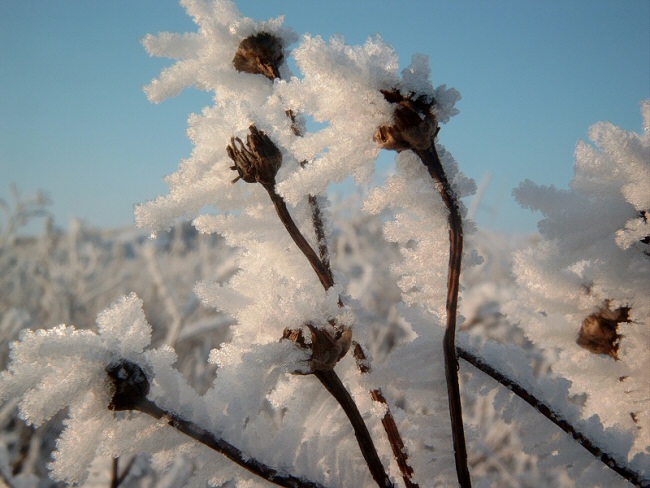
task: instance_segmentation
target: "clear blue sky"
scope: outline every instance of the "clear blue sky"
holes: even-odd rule
[[[464,172],[479,182],[487,173],[493,175],[476,217],[481,227],[518,232],[535,230],[537,218],[515,204],[510,191],[524,178],[565,188],[572,175],[573,153],[577,141],[585,138],[589,125],[604,119],[630,130],[641,131],[639,101],[650,96],[650,2],[646,0],[516,1],[342,0],[243,0],[236,2],[244,15],[261,19],[285,13],[285,22],[300,34],[344,35],[348,43],[360,43],[377,32],[398,50],[403,66],[408,64],[413,53],[422,52],[430,56],[434,84],[454,85],[461,93],[460,114],[441,130],[440,139],[455,156]],[[195,25],[174,0],[0,0],[0,197],[6,197],[12,181],[25,194],[42,188],[52,197],[56,224],[65,227],[74,215],[95,226],[119,226],[133,223],[133,205],[167,192],[161,177],[175,171],[180,159],[190,154],[191,146],[185,135],[187,116],[209,103],[209,95],[191,90],[158,105],[149,104],[141,88],[172,61],[147,56],[139,41],[146,33],[195,31]]]

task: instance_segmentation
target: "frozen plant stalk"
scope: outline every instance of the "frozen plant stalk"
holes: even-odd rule
[[[463,248],[463,225],[458,200],[449,182],[437,152],[435,140],[439,129],[433,110],[436,102],[431,96],[421,95],[417,97],[413,92],[403,96],[397,89],[392,91],[382,91],[387,101],[396,106],[394,113],[394,124],[380,126],[374,138],[382,148],[398,151],[411,150],[419,157],[434,182],[449,212],[449,262],[447,286],[446,316],[446,328],[443,346],[445,358],[445,371],[447,383],[450,416],[458,481],[462,487],[471,487],[471,482],[467,461],[467,453],[462,416],[462,409],[458,376],[458,362],[456,350],[456,327],[459,286]]]

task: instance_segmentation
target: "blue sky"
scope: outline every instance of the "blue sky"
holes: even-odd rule
[[[285,13],[285,22],[300,34],[343,35],[348,43],[360,43],[377,32],[398,51],[403,66],[408,65],[412,54],[420,52],[430,55],[433,83],[456,87],[464,97],[457,106],[461,112],[440,132],[440,141],[454,154],[462,170],[479,183],[488,175],[492,176],[475,218],[480,226],[510,232],[534,231],[538,217],[516,206],[510,190],[525,179],[566,188],[573,172],[573,154],[576,142],[585,138],[589,125],[605,119],[628,130],[641,131],[639,101],[650,96],[650,3],[646,0],[531,1],[331,0],[243,0],[236,2],[244,15],[261,19]],[[56,224],[65,227],[74,215],[94,226],[114,227],[133,223],[133,205],[167,192],[161,177],[175,171],[180,159],[189,155],[192,148],[185,134],[187,116],[209,103],[210,95],[191,90],[158,105],[149,104],[141,88],[172,61],[148,57],[139,40],[148,33],[194,31],[195,25],[174,0],[105,1],[95,0],[0,0],[0,197],[7,198],[11,182],[25,194],[41,189],[51,195]]]

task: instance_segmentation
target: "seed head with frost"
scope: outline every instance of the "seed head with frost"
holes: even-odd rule
[[[184,88],[191,86],[214,93],[214,105],[190,116],[188,134],[195,147],[190,157],[182,161],[177,172],[165,178],[170,189],[169,194],[136,207],[136,223],[154,231],[171,227],[178,219],[195,219],[205,208],[217,208],[226,212],[248,206],[254,207],[265,197],[261,192],[231,184],[230,167],[232,163],[226,151],[233,137],[245,138],[252,124],[267,133],[282,149],[295,134],[285,108],[274,93],[273,77],[290,77],[290,72],[285,60],[296,37],[292,31],[282,25],[282,17],[260,22],[242,16],[230,0],[207,1],[201,0],[186,0],[183,4],[198,26],[198,31],[186,34],[161,33],[156,36],[147,36],[143,42],[150,54],[178,59],[176,63],[162,72],[159,78],[144,88],[150,100],[156,102],[178,94]],[[286,156],[284,163],[288,170],[298,162]]]
[[[144,317],[141,301],[133,294],[122,299],[99,315],[97,322],[98,333],[87,330],[77,330],[72,326],[62,325],[48,330],[24,331],[18,341],[12,344],[10,368],[0,376],[0,403],[17,397],[22,399],[19,405],[21,418],[31,425],[40,426],[66,407],[69,409],[69,419],[57,447],[52,465],[53,475],[58,479],[70,482],[79,482],[84,479],[91,463],[102,450],[115,450],[110,433],[129,427],[125,424],[115,424],[113,414],[108,408],[113,392],[105,368],[117,361],[128,360],[147,369],[150,363],[145,352],[151,338],[151,328]]]
[[[650,230],[646,217],[650,201],[650,100],[642,104],[644,131],[639,134],[622,130],[610,123],[600,122],[591,127],[589,134],[595,145],[579,142],[575,154],[575,173],[568,190],[539,186],[529,181],[523,182],[514,192],[516,199],[525,207],[541,211],[544,217],[538,224],[542,239],[536,247],[519,252],[515,257],[514,272],[520,287],[516,297],[506,306],[509,317],[520,324],[534,344],[547,348],[559,348],[560,354],[552,369],[573,381],[572,394],[588,393],[584,411],[587,415],[598,414],[606,425],[617,424],[634,431],[638,449],[650,444],[650,411],[647,394],[649,387],[647,372],[650,368],[650,303],[647,298],[650,263],[647,240]]]

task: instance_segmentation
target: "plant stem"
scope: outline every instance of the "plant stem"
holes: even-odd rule
[[[356,404],[338,376],[333,370],[320,370],[313,373],[323,385],[338,402],[348,417],[353,428],[360,448],[375,482],[381,487],[395,487],[386,473],[377,452],[369,432],[358,409]]]
[[[158,419],[165,418],[167,424],[210,448],[222,454],[248,471],[279,486],[290,488],[324,488],[323,485],[279,471],[247,455],[231,444],[221,439],[194,423],[179,416],[172,412],[166,411],[150,400],[145,398],[139,400],[134,409]]]
[[[467,453],[462,416],[462,409],[458,376],[458,362],[455,341],[459,284],[463,246],[463,237],[462,220],[458,203],[444,171],[435,146],[433,139],[429,149],[423,150],[414,150],[427,169],[430,175],[438,185],[438,189],[449,212],[449,238],[450,244],[446,310],[447,314],[446,328],[443,343],[446,381],[447,385],[453,443],[458,481],[462,488],[471,488],[471,481],[467,461]]]
[[[117,488],[119,485],[119,457],[115,457],[112,461],[112,471],[110,487],[113,488]]]
[[[329,252],[325,235],[322,213],[316,196],[311,194],[308,196],[308,200],[312,213],[312,221],[318,244],[319,256],[321,261],[331,276],[331,270]]]
[[[308,194],[308,201],[311,209],[313,226],[318,245],[319,256],[316,254],[299,230],[292,219],[284,201],[277,193],[273,185],[264,185],[275,206],[278,215],[296,244],[307,258],[326,291],[335,284],[334,283],[324,228],[322,213],[316,195]],[[380,388],[370,391],[371,397],[374,401],[383,405],[387,409],[382,422],[395,458],[402,473],[407,488],[420,488],[411,481],[413,470],[408,463],[408,456],[402,439],[387,402]],[[383,466],[379,460],[372,440],[355,404],[341,383],[341,386],[349,398],[350,402],[342,402],[337,398],[341,406],[352,423],[359,444],[375,480],[381,475],[386,476]],[[362,374],[371,371],[360,345],[356,343],[355,350],[355,358],[357,348],[364,359],[362,368],[357,360],[357,365]],[[292,129],[295,135],[301,137],[302,133],[295,123],[295,116],[292,111],[288,109],[287,114],[292,122]],[[363,442],[369,442],[370,447],[362,445],[362,439],[358,436],[364,431],[368,434]],[[325,376],[318,378],[331,392],[324,381]],[[343,304],[339,296],[339,306],[343,308]],[[301,166],[305,166],[308,162],[302,161]],[[360,427],[354,424],[360,420]],[[372,461],[376,466],[370,466]],[[337,375],[331,371],[337,379]],[[366,452],[371,447],[371,451]]]
[[[472,365],[479,370],[507,388],[572,437],[589,452],[621,476],[637,486],[642,486],[645,481],[643,476],[624,465],[602,450],[592,441],[552,409],[543,401],[528,391],[514,380],[499,371],[474,354],[458,346],[458,356]]]
[[[371,398],[376,402],[384,406],[386,412],[382,420],[382,424],[387,435],[394,456],[402,475],[403,480],[406,488],[419,488],[418,484],[412,480],[414,471],[409,463],[407,451],[400,433],[387,401],[380,388],[378,388],[370,391]],[[353,353],[358,370],[363,374],[369,373],[371,369],[364,352],[361,346],[355,342]]]
[[[290,214],[283,199],[277,193],[273,187],[264,185],[270,197],[274,204],[278,215],[296,244],[307,258],[320,280],[325,290],[329,289],[334,283],[329,261],[319,258],[297,227]],[[387,402],[380,388],[369,392],[374,401],[385,406],[386,410],[382,422],[396,460],[408,488],[415,488],[419,486],[411,481],[413,469],[409,466],[404,444]],[[328,256],[320,214],[320,210],[314,197],[310,196],[310,204],[313,198],[315,205],[312,205],[313,219],[317,237],[322,244],[319,250],[323,257]],[[357,418],[352,411],[352,407],[358,412],[356,405],[350,396],[351,406],[337,399],[348,417],[353,423],[353,418]],[[355,433],[373,476],[377,480],[374,470],[378,472],[377,467],[371,466],[370,462],[375,462],[373,457],[367,458],[359,437],[357,427],[353,424]],[[355,347],[355,358],[357,348],[363,357],[365,366],[361,367],[358,360],[357,365],[361,373],[366,373],[370,371],[370,367],[366,363],[366,357],[362,350],[358,343]],[[376,460],[381,467],[381,471],[385,474],[383,466],[376,455],[376,450],[373,444],[372,449],[375,453]],[[368,431],[363,420],[359,414],[358,419],[367,433]],[[369,433],[368,438],[372,444]],[[345,409],[349,406],[350,410]]]
[[[284,201],[273,188],[265,186],[276,208],[278,215],[296,244],[307,258],[320,280],[325,290],[329,289],[334,283],[329,262],[320,259],[316,254],[299,230],[290,215]],[[394,455],[408,488],[415,488],[419,486],[411,481],[413,470],[408,463],[408,456],[402,439],[385,397],[380,389],[370,390],[371,399],[385,406],[386,412],[382,420],[382,424],[385,430]],[[321,237],[322,225],[319,209],[317,205],[312,206],[314,224],[316,229],[317,236],[325,249],[319,248],[322,256],[327,256],[327,248],[324,242],[324,231]],[[364,360],[364,366],[357,360],[357,366],[362,374],[370,371],[370,367],[366,363],[366,357],[358,343],[355,347],[355,358],[359,350]],[[357,419],[352,412],[352,405],[358,413],[356,405],[350,396],[351,405],[344,403],[337,399],[348,417],[353,423],[353,418]],[[377,480],[373,469],[378,471],[376,467],[371,466],[369,459],[365,453],[359,437],[357,427],[353,424],[360,446],[375,480]],[[385,475],[383,466],[376,455],[376,450],[373,444],[372,449],[375,453],[376,459]],[[363,420],[359,414],[358,418],[366,432],[368,432]],[[346,410],[346,405],[350,406],[350,410]],[[368,433],[368,438],[372,445],[372,441]],[[312,198],[316,198],[310,196],[310,204]],[[371,458],[373,463],[375,458]]]
[[[325,290],[327,290],[332,287],[334,283],[331,271],[324,264],[304,237],[296,225],[289,212],[283,198],[275,192],[275,184],[270,185],[264,185],[276,209],[278,215],[283,224],[298,247],[307,258],[310,264],[316,273]]]

